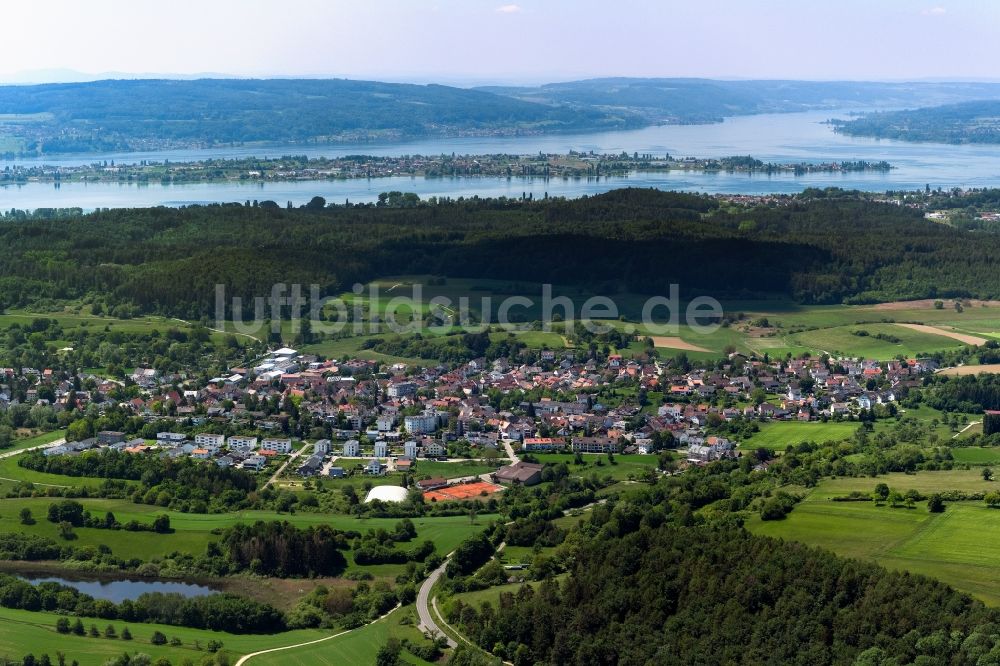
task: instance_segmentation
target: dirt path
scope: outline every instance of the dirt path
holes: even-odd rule
[[[208,330],[222,334],[226,334],[231,333],[237,336],[242,336],[254,340],[259,343],[262,343],[261,339],[249,334],[237,332],[231,332],[216,328],[206,327]],[[173,320],[181,322],[190,326],[195,326],[191,322],[175,317]]]
[[[961,333],[943,328],[921,324],[898,323],[895,325],[919,332],[947,337],[971,345],[984,345],[989,339]]]
[[[938,371],[941,375],[951,376],[974,375],[986,373],[993,373],[1000,374],[1000,364],[986,364],[984,365],[967,365],[945,368]]]
[[[957,433],[953,435],[952,439],[957,439],[960,435],[974,426],[981,423],[981,421],[975,421],[971,422],[963,428]]]
[[[639,336],[638,338],[640,341],[647,337],[651,338],[655,347],[660,347],[676,349],[688,351],[705,352],[709,353],[713,351],[687,342],[678,337],[660,336]]]
[[[303,647],[331,640],[347,634],[369,625],[362,625],[364,626],[348,630],[329,636],[322,638],[291,645],[267,649],[255,652],[245,655],[235,662],[234,666],[242,666],[251,658],[260,655]],[[398,603],[394,608],[375,620],[368,624],[371,624],[381,621],[401,607]]]

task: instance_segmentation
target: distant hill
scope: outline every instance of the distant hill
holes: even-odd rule
[[[719,121],[726,116],[848,107],[862,109],[938,104],[979,99],[1000,99],[1000,83],[884,83],[608,78],[526,87],[465,88],[332,79],[213,79],[179,80],[155,79],[111,80],[23,86],[0,86],[0,153],[6,156],[85,152],[133,151],[248,143],[305,143],[389,141],[438,136],[503,136],[636,128],[655,123],[698,123]]]
[[[827,82],[764,80],[730,81],[702,79],[675,79],[603,78],[550,84],[534,87],[484,87],[479,90],[512,96],[527,101],[569,105],[578,108],[595,108],[637,114],[652,122],[715,122],[726,116],[853,107],[878,108],[936,104],[976,99],[1000,98],[1000,83],[931,83]]]
[[[1000,101],[986,100],[908,110],[867,114],[855,119],[836,121],[836,130],[843,134],[910,141],[940,142],[957,144],[972,143],[982,143],[989,144],[1000,143]]]
[[[435,85],[418,85],[346,80],[271,79],[267,80],[206,79],[198,80],[111,80],[79,83],[0,87],[0,144],[19,142],[19,152],[31,154],[100,151],[121,151],[246,142],[289,142],[391,140],[436,135],[477,135],[533,133],[638,127],[644,123],[639,117],[526,101],[482,91]]]

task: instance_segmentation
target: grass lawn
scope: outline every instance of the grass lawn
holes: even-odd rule
[[[15,440],[10,448],[0,450],[0,453],[8,453],[22,450],[50,443],[64,437],[66,432],[65,430],[57,430],[30,437]]]
[[[790,445],[808,441],[819,443],[831,440],[837,441],[849,438],[857,431],[861,424],[857,422],[819,422],[775,421],[760,424],[760,430],[751,437],[740,443],[740,448],[749,448],[764,447],[775,450],[784,450]]]
[[[952,449],[953,458],[956,462],[965,463],[972,465],[987,465],[1000,464],[1000,448],[972,447],[956,447]]]
[[[825,499],[835,496],[845,495],[853,491],[871,492],[876,484],[884,482],[893,488],[904,492],[909,489],[915,489],[924,494],[953,490],[976,492],[987,490],[1000,489],[1000,483],[983,481],[980,469],[961,470],[957,469],[944,471],[925,471],[912,474],[900,473],[891,473],[874,477],[841,477],[823,480],[814,490],[810,496]]]
[[[114,625],[118,634],[127,625],[134,638],[130,641],[57,634],[54,627],[60,615],[46,612],[34,612],[0,608],[0,621],[5,629],[0,632],[0,656],[19,659],[30,652],[37,656],[47,652],[55,663],[56,650],[65,653],[68,662],[76,659],[82,666],[100,666],[108,659],[126,652],[144,652],[155,659],[164,657],[176,664],[187,658],[199,662],[206,653],[203,647],[211,640],[223,641],[223,652],[233,657],[272,647],[317,639],[329,634],[321,630],[299,630],[273,635],[240,635],[161,625],[83,618],[85,626],[95,624],[102,633],[107,624]],[[155,646],[150,643],[150,638],[155,630],[160,630],[169,638],[176,637],[182,641],[182,646]],[[199,640],[202,650],[195,649],[194,642]]]
[[[534,588],[541,583],[532,581],[527,581],[523,583],[513,583],[497,586],[475,591],[456,594],[450,600],[459,600],[478,609],[483,602],[497,604],[502,593],[507,592],[515,594],[523,587],[526,586]]]
[[[18,481],[26,481],[42,485],[51,485],[61,487],[99,486],[105,479],[93,477],[78,477],[34,471],[18,465],[18,459],[23,456],[14,456],[0,459],[0,480],[17,482]]]
[[[505,455],[502,460],[498,460],[496,465],[485,464],[479,460],[471,460],[460,462],[441,462],[432,460],[418,459],[413,468],[413,474],[416,479],[420,479],[426,476],[433,477],[456,478],[468,476],[476,476],[486,473],[495,471],[499,466],[508,462]]]
[[[606,455],[592,454],[583,454],[584,465],[578,465],[574,463],[574,454],[568,453],[531,453],[542,463],[555,463],[566,462],[571,475],[582,477],[588,477],[595,472],[601,479],[609,475],[616,481],[626,481],[631,476],[637,479],[648,469],[656,469],[658,462],[658,456],[654,455],[628,454],[614,454],[614,463],[610,463]]]
[[[935,577],[992,605],[1000,605],[1000,577],[996,573],[1000,564],[1000,511],[987,508],[982,502],[949,502],[944,513],[931,515],[923,502],[911,509],[877,506],[870,502],[832,502],[827,498],[853,490],[870,491],[877,482],[883,481],[900,490],[915,488],[925,493],[948,489],[979,490],[996,486],[996,482],[984,482],[978,470],[957,470],[945,472],[924,472],[913,475],[894,474],[872,479],[833,479],[822,482],[785,520],[764,522],[755,516],[746,526],[755,533],[798,541],[828,549],[845,556],[873,560],[887,567]]]
[[[339,666],[345,664],[374,664],[378,650],[392,637],[399,639],[407,638],[415,642],[423,642],[424,638],[417,628],[416,614],[412,607],[406,607],[395,611],[380,621],[335,638],[309,646],[262,655],[248,660],[248,666]],[[425,665],[429,663],[403,650],[400,656],[403,661],[410,664]],[[413,623],[407,624],[399,623],[406,617]],[[293,640],[286,643],[293,644]]]
[[[270,635],[239,635],[169,626],[83,618],[84,625],[96,624],[101,632],[110,623],[119,631],[127,625],[134,638],[130,641],[57,634],[54,627],[59,615],[45,612],[33,612],[0,608],[0,621],[6,629],[0,633],[0,656],[19,659],[30,652],[37,657],[48,652],[54,664],[57,650],[65,654],[68,661],[77,660],[81,666],[99,666],[109,659],[125,652],[143,652],[155,659],[163,657],[178,665],[187,658],[197,663],[205,656],[204,646],[211,640],[221,640],[224,646],[222,652],[229,655],[231,664],[240,656],[261,650],[312,641],[336,634],[341,630],[299,630]],[[253,666],[281,665],[368,664],[374,663],[375,654],[390,636],[418,641],[423,639],[414,624],[400,625],[400,619],[416,615],[411,606],[397,610],[376,623],[314,645],[254,657],[247,663]],[[150,644],[150,636],[158,629],[169,638],[178,638],[183,642],[180,646]],[[422,665],[428,664],[404,651],[401,656],[406,663]],[[195,649],[195,641],[199,641],[202,650]]]

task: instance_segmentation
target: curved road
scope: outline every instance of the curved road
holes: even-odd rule
[[[431,590],[444,573],[446,567],[450,559],[450,554],[441,565],[428,576],[419,589],[416,601],[416,607],[420,621],[418,628],[424,632],[431,632],[446,638],[449,647],[455,648],[458,644],[449,635],[445,633],[435,621],[428,606]],[[241,666],[238,662],[235,666]]]

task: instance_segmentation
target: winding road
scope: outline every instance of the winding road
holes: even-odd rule
[[[449,646],[453,648],[459,644],[444,632],[434,619],[429,606],[429,602],[431,590],[444,573],[450,558],[450,553],[443,563],[428,576],[419,589],[416,601],[416,607],[420,621],[419,629],[424,632],[428,632],[445,637]],[[241,666],[238,662],[235,666]]]

